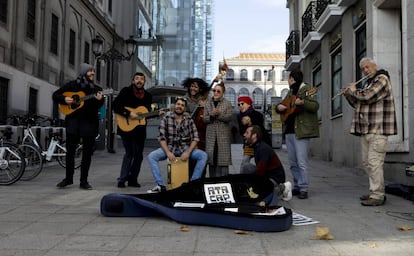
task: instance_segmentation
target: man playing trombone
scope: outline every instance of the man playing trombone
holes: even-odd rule
[[[351,83],[342,92],[348,102],[354,109],[354,114],[351,123],[350,133],[361,137],[361,142],[362,164],[369,178],[369,193],[360,197],[362,206],[376,206],[383,205],[386,201],[383,166],[386,153],[387,143],[388,136],[397,134],[396,116],[391,84],[388,72],[382,69],[378,71],[376,62],[372,59],[367,57],[361,59],[359,64],[360,68],[367,80],[362,86],[357,87],[357,82]]]

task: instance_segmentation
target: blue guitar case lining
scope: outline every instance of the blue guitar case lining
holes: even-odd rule
[[[152,194],[121,194],[113,193],[104,196],[101,201],[101,212],[104,216],[117,217],[137,217],[166,216],[180,223],[189,224],[214,226],[244,230],[264,232],[275,232],[288,230],[292,224],[292,210],[282,207],[269,205],[273,198],[274,184],[268,179],[260,176],[239,174],[222,177],[209,178],[192,181],[184,184],[180,187],[165,192]]]

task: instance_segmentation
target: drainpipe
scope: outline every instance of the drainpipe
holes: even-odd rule
[[[13,20],[11,23],[12,25],[11,32],[12,30],[11,36],[11,40],[9,61],[11,66],[16,67],[17,59],[17,47],[16,42],[17,44],[18,30],[17,28],[18,24],[18,17],[20,17],[18,10],[21,9],[17,7],[21,1],[14,1],[12,5],[12,9],[11,13],[15,14],[11,16]]]
[[[59,87],[63,84],[64,80],[65,57],[65,53],[66,33],[66,29],[67,11],[68,7],[67,0],[64,0],[64,4],[62,22],[62,26],[61,35],[62,35],[60,43],[60,51],[61,49],[60,56],[60,63],[59,82]]]
[[[39,52],[38,63],[39,65],[37,77],[44,79],[44,75],[45,55],[45,37],[45,23],[46,17],[45,4],[46,6],[45,0],[42,0],[40,4],[41,13],[40,17],[40,23],[41,27],[40,32],[38,46]]]

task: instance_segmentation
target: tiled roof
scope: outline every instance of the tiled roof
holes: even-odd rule
[[[279,53],[240,53],[240,55],[235,57],[229,58],[226,60],[277,60],[284,61],[285,59],[285,54]]]

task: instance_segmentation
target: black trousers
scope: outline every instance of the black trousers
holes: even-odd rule
[[[67,148],[66,157],[66,180],[73,181],[74,170],[75,164],[75,153],[77,145],[78,145],[82,139],[82,157],[80,171],[80,183],[86,183],[88,178],[88,173],[90,168],[92,155],[95,142],[95,136],[82,136],[75,134],[68,133],[66,136],[66,150]]]

